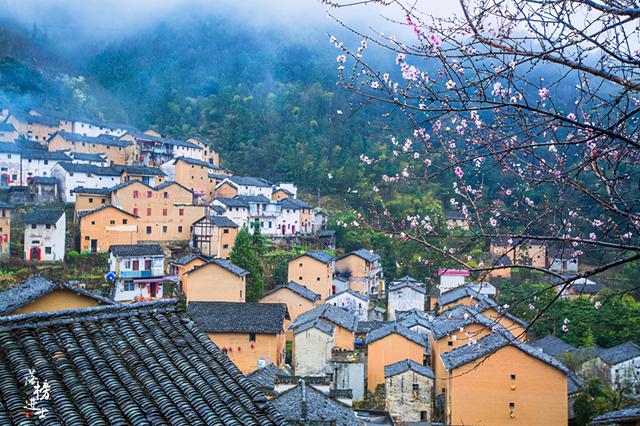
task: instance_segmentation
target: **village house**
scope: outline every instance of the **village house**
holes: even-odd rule
[[[2,342],[11,342],[0,347],[0,370],[4,372],[3,387],[3,410],[25,422],[25,389],[31,392],[34,387],[24,384],[29,377],[26,366],[32,367],[34,378],[43,388],[45,380],[49,385],[49,401],[36,402],[36,409],[47,408],[45,422],[63,424],[180,424],[220,424],[285,425],[285,420],[272,405],[266,403],[264,396],[207,337],[190,319],[175,300],[97,307],[50,313],[36,313],[1,318],[0,323]],[[26,422],[38,423],[37,414]]]
[[[473,345],[463,345],[441,355],[434,363],[440,362],[445,370],[443,384],[444,421],[449,424],[532,425],[566,425],[568,421],[567,376],[570,372],[562,363],[538,350],[500,332],[495,332],[478,339]]]
[[[253,382],[265,395],[269,400],[280,393],[276,391],[276,383],[280,376],[288,375],[292,374],[287,368],[279,368],[272,363],[268,363],[246,375],[247,379]]]
[[[284,284],[280,285],[264,293],[260,301],[262,303],[285,303],[289,312],[290,320],[285,321],[285,330],[287,330],[287,340],[290,341],[293,339],[293,332],[289,329],[291,322],[296,320],[299,315],[308,311],[316,307],[320,301],[320,295],[313,292],[301,285],[293,281]]]
[[[128,245],[137,244],[138,240],[138,216],[112,205],[106,204],[91,210],[85,210],[78,213],[79,229],[79,250],[82,252],[107,252],[112,245]]]
[[[609,384],[615,389],[621,389],[628,390],[636,394],[640,391],[640,347],[633,342],[629,341],[610,348],[596,348],[594,352],[594,357],[584,362],[579,369],[579,374],[583,377],[600,377],[604,382]]]
[[[465,284],[465,280],[469,277],[470,274],[468,270],[460,269],[438,268],[438,274],[440,278],[440,282],[438,288],[442,294],[443,293],[452,290]]]
[[[359,293],[348,288],[340,292],[335,293],[326,299],[325,303],[333,305],[353,313],[356,317],[358,321],[366,321],[368,318],[369,296]]]
[[[47,139],[48,151],[69,151],[74,153],[89,154],[100,154],[105,156],[109,165],[118,164],[125,165],[130,164],[136,160],[136,145],[129,141],[121,140],[109,135],[87,136],[81,134],[62,131],[58,131]]]
[[[330,363],[333,349],[335,346],[334,335],[335,327],[330,323],[318,317],[295,328],[294,333],[293,347],[295,351],[293,358],[294,361],[293,366],[295,374],[299,376],[325,376],[330,370]]]
[[[503,237],[492,239],[490,243],[490,254],[495,258],[499,259],[505,257],[509,259],[512,264],[521,264],[545,269],[547,256],[546,253],[546,244],[542,241],[528,239]]]
[[[116,302],[131,301],[144,301],[163,298],[163,282],[171,281],[170,277],[165,277],[164,262],[165,257],[162,248],[156,244],[136,244],[134,245],[112,245],[109,249],[109,271],[115,273],[117,279],[114,284],[113,297]]]
[[[194,301],[215,301],[238,302],[245,302],[246,292],[246,276],[250,273],[239,267],[224,259],[214,258],[205,263],[201,264],[186,272],[182,276],[181,282],[182,292],[184,293],[187,303]]]
[[[183,157],[179,157],[165,162],[161,167],[168,177],[168,179],[175,181],[186,187],[191,188],[197,197],[207,200],[211,200],[214,198],[217,179],[208,175],[212,174],[227,175],[228,171],[214,164],[200,160]]]
[[[160,168],[144,166],[130,165],[116,165],[118,164],[112,166],[116,168],[120,171],[120,182],[135,181],[139,181],[150,186],[159,186],[164,183],[166,183],[166,175]],[[174,183],[176,182],[170,181],[168,181]]]
[[[71,192],[75,195],[74,212],[76,219],[79,213],[95,209],[102,206],[111,204],[111,196],[112,188],[94,188],[76,187]]]
[[[177,276],[179,282],[181,282],[184,274],[197,266],[199,266],[209,261],[210,258],[201,255],[197,253],[188,253],[171,262],[171,267],[170,271],[172,275]]]
[[[596,417],[591,421],[591,425],[620,426],[636,426],[640,425],[640,405],[637,405],[618,410],[611,411]]]
[[[580,297],[593,298],[606,288],[606,286],[598,282],[585,278],[578,278],[574,275],[561,275],[563,276],[553,278],[554,283],[560,283],[572,279],[567,285],[557,285],[555,290],[561,293],[560,296],[563,299],[573,300]]]
[[[47,312],[110,305],[115,303],[110,299],[74,286],[64,283],[54,283],[37,274],[27,280],[0,293],[0,316],[16,315],[37,312]]]
[[[423,336],[427,337],[431,329],[431,325],[427,317],[424,312],[423,312],[415,308],[407,311],[396,311],[396,322],[413,331]],[[433,316],[429,314],[429,318],[433,318]]]
[[[278,227],[282,235],[307,234],[312,232],[312,208],[308,204],[301,200],[293,198],[285,198],[277,203],[280,210],[280,216],[278,222]]]
[[[425,301],[426,287],[421,283],[409,276],[392,281],[388,288],[388,314],[390,320],[395,320],[397,311],[408,311],[414,309],[420,311],[424,311],[425,307]]]
[[[385,381],[384,368],[397,362],[409,359],[414,361],[419,364],[424,365],[427,345],[426,339],[418,333],[412,331],[397,323],[389,323],[381,327],[375,329],[368,333],[365,340],[367,347],[367,389],[371,392],[375,392],[378,385],[384,385]]]
[[[271,403],[286,420],[287,424],[304,425],[324,425],[347,426],[356,426],[360,425],[352,408],[317,389],[313,385],[307,384],[307,380],[301,379],[298,385],[287,390],[281,393],[274,398]]]
[[[349,278],[349,285],[351,289],[362,293],[378,295],[384,293],[384,284],[382,268],[379,255],[364,249],[360,249],[346,254],[335,259],[335,273]]]
[[[6,256],[10,254],[11,230],[11,219],[12,211],[15,207],[11,204],[3,202],[0,202],[0,256]]]
[[[216,186],[216,197],[232,198],[238,195],[251,196],[256,196],[261,195],[271,200],[274,185],[273,183],[265,179],[253,177],[241,176],[229,176],[217,185]]]
[[[71,162],[82,164],[95,164],[104,166],[108,165],[107,157],[103,154],[93,154],[77,152],[71,152],[63,151],[70,159],[71,157]]]
[[[126,133],[125,126],[109,124],[96,120],[59,113],[55,111],[47,110],[40,108],[32,108],[27,112],[32,115],[57,119],[60,123],[60,128],[67,132],[88,136],[94,136],[104,135],[119,136]]]
[[[287,189],[282,187],[280,188],[274,188],[271,195],[271,199],[277,202],[289,198],[295,198],[295,195]]]
[[[188,306],[188,314],[195,322],[198,328],[204,332],[236,365],[245,374],[249,373],[268,363],[272,363],[278,367],[283,366],[285,361],[285,335],[283,325],[285,320],[289,317],[285,304],[273,304],[249,302],[244,303],[232,302],[215,302],[191,301]]]
[[[247,221],[248,226],[253,227],[259,226],[262,233],[266,235],[274,235],[278,233],[277,224],[278,217],[282,214],[278,205],[262,195],[237,195],[235,199],[245,203],[248,207],[248,214]]]
[[[148,130],[143,132],[133,129],[129,129],[125,134],[119,136],[119,140],[133,142],[137,148],[137,155],[136,162],[140,163],[145,166],[159,166],[177,157],[182,157],[195,159],[201,161],[203,158],[203,149],[198,145],[188,142],[171,138],[167,138],[163,137],[158,133],[152,130]]]
[[[216,166],[220,166],[219,155],[209,144],[210,143],[199,137],[192,137],[188,139],[187,138],[187,142],[192,143],[202,148],[202,160],[207,162]]]
[[[68,155],[63,152],[51,152],[43,150],[21,149],[21,185],[28,185],[33,178],[38,177],[51,177],[53,169],[60,161],[70,161],[71,159]]]
[[[11,143],[15,141],[19,137],[19,133],[15,127],[11,124],[4,121],[0,121],[0,142],[6,142]]]
[[[241,227],[245,226],[249,227],[249,204],[245,200],[234,198],[220,198],[216,197],[212,202],[209,209],[212,210],[216,210],[220,208],[224,209],[223,215],[228,218]]]
[[[323,304],[311,310],[301,314],[291,324],[289,328],[294,331],[299,327],[309,322],[314,322],[319,318],[331,324],[335,327],[334,332],[334,348],[342,350],[354,350],[355,331],[357,326],[357,320],[354,314],[330,304]],[[293,351],[294,363],[296,355],[296,347],[294,342]]]
[[[37,209],[25,214],[24,219],[24,255],[25,260],[36,261],[64,261],[65,250],[66,219],[64,210],[45,210]]]
[[[60,121],[54,118],[46,116],[32,115],[24,111],[17,109],[11,109],[9,115],[3,122],[11,125],[17,130],[19,134],[30,140],[36,141],[44,145],[51,135],[60,130],[61,125]],[[64,130],[70,131],[70,128]]]
[[[45,203],[56,203],[60,201],[58,189],[58,181],[52,177],[44,177],[36,176],[31,179],[26,189],[27,199],[24,201],[36,204]]]
[[[191,242],[192,247],[197,250],[205,256],[212,257],[219,257],[225,259],[229,258],[238,230],[238,225],[231,220],[224,216],[205,216],[193,223],[193,228]]]
[[[548,335],[529,344],[537,348],[547,354],[552,356],[562,362],[566,357],[579,357],[581,353],[581,350],[565,342],[561,339],[552,335]]]
[[[430,367],[420,364],[410,359],[406,359],[384,367],[385,385],[385,408],[396,423],[421,422],[428,422],[433,420],[433,398],[434,374]]]
[[[14,144],[4,143],[0,143],[0,187],[14,186],[21,185],[22,177],[20,148]]]
[[[558,248],[549,250],[548,262],[549,270],[562,273],[578,273],[578,258],[575,254],[575,250],[567,249],[556,249]]]
[[[466,231],[469,230],[469,220],[461,213],[456,211],[452,211],[446,210],[445,213],[445,218],[446,224],[448,229],[461,229]]]
[[[75,194],[73,190],[78,187],[89,188],[110,188],[120,183],[120,179],[121,171],[114,167],[102,167],[91,164],[79,164],[68,162],[60,162],[52,168],[52,174],[59,182],[60,186],[59,188],[62,200],[67,203],[75,203]]]
[[[333,282],[334,258],[330,255],[322,251],[309,251],[291,258],[288,263],[288,281],[293,281],[307,288],[311,291],[320,295],[322,302],[333,293]]]
[[[314,234],[326,230],[328,222],[328,215],[322,208],[318,207],[313,209],[313,226],[312,231]]]

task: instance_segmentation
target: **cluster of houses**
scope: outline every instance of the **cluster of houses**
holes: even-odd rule
[[[0,186],[10,187],[10,198],[21,204],[63,202],[75,205],[73,218],[60,218],[60,210],[36,210],[25,219],[24,259],[35,261],[64,261],[64,252],[70,249],[94,252],[107,252],[111,246],[123,244],[185,242],[206,256],[227,258],[238,230],[242,226],[257,228],[268,237],[288,237],[317,238],[319,234],[326,233],[327,215],[322,209],[313,207],[297,198],[297,188],[291,183],[274,184],[266,179],[234,175],[220,165],[219,155],[201,138],[182,140],[165,137],[152,130],[141,132],[129,126],[107,124],[89,120],[66,117],[53,112],[40,110],[3,109],[0,114]],[[1,232],[3,254],[8,251],[11,204],[2,205],[2,219],[7,221],[6,232]],[[73,247],[66,247],[64,235],[67,220],[77,227],[79,235]]]

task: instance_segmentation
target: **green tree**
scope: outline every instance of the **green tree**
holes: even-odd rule
[[[606,412],[620,408],[621,401],[621,397],[620,393],[613,390],[602,383],[599,379],[595,378],[590,380],[584,384],[579,395],[576,399],[574,405],[574,411],[576,418],[576,425],[583,426],[589,425],[591,420],[595,417]]]
[[[251,247],[255,254],[261,258],[264,256],[267,251],[267,241],[263,234],[261,233],[260,228],[260,224],[257,219],[252,225],[253,231],[250,238]]]
[[[232,251],[230,255],[230,261],[234,264],[246,270],[250,273],[247,277],[246,282],[246,301],[258,301],[262,295],[264,288],[263,267],[259,259],[252,248],[250,235],[246,226],[243,226],[236,237]]]

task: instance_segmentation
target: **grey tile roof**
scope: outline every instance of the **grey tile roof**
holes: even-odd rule
[[[171,262],[177,265],[185,265],[193,260],[198,258],[206,262],[210,259],[205,256],[199,254],[193,253],[192,253],[182,256],[173,262]]]
[[[369,296],[363,294],[355,291],[349,288],[334,294],[327,298],[326,301],[328,301],[341,295],[346,293],[347,294],[351,295],[365,302],[369,302]]]
[[[534,347],[540,348],[543,352],[555,357],[562,357],[566,353],[576,353],[576,354],[581,352],[579,349],[574,347],[557,337],[552,335],[549,335],[529,344]]]
[[[153,188],[156,190],[161,190],[170,186],[176,185],[190,192],[194,192],[192,190],[183,185],[178,182],[174,181],[166,181]]]
[[[511,335],[506,336],[499,332],[494,332],[478,340],[475,344],[461,346],[439,356],[446,368],[450,370],[472,362],[488,355],[507,345],[511,345],[519,349],[529,355],[541,361],[546,363],[568,375],[570,374],[570,370],[557,360],[551,356],[546,354],[538,349],[521,342]]]
[[[567,380],[567,391],[568,395],[571,395],[579,391],[582,386],[583,386],[583,382],[577,375],[572,372],[572,373],[568,375]]]
[[[201,330],[207,333],[242,333],[279,334],[284,332],[284,320],[289,318],[286,304],[280,303],[234,302],[207,302],[193,301],[188,304],[187,311]]]
[[[101,195],[108,195],[112,193],[113,188],[91,188],[81,187],[77,187],[71,190],[72,193],[80,194]]]
[[[6,202],[0,201],[0,208],[3,209],[14,209],[15,207],[14,205]]]
[[[75,160],[87,161],[101,163],[106,163],[107,161],[104,155],[100,154],[96,154],[77,152],[70,152],[69,155],[70,156]]]
[[[426,294],[426,288],[420,283],[414,279],[408,276],[406,276],[398,280],[391,282],[388,288],[388,292],[396,291],[405,288],[410,288],[419,293]]]
[[[32,178],[31,178],[30,182],[36,184],[50,185],[54,185],[58,184],[58,180],[54,177],[48,176],[36,176]]]
[[[294,334],[298,334],[307,330],[314,328],[319,330],[330,336],[333,336],[334,330],[334,325],[320,318],[316,318],[315,320],[309,321],[299,326],[294,330]]]
[[[70,133],[63,131],[57,131],[50,139],[54,137],[57,133],[66,140],[76,142],[81,142],[99,145],[114,146],[114,147],[123,148],[133,145],[131,141],[117,139],[117,138],[106,135],[101,135],[96,137],[86,136],[80,134],[74,133]]]
[[[248,208],[248,203],[245,201],[240,199],[232,198],[217,197],[213,200],[217,200],[228,207],[239,207]]]
[[[282,200],[276,203],[282,207],[280,208],[294,210],[306,209],[310,209],[311,207],[307,204],[299,200],[291,198],[286,198]]]
[[[176,162],[178,161],[182,161],[186,163],[191,165],[195,165],[203,167],[214,170],[223,170],[222,168],[211,163],[200,160],[190,158],[186,157],[180,157],[176,158]]]
[[[384,326],[388,324],[388,323],[381,321],[369,320],[371,321],[358,321],[356,331],[356,333],[361,334],[366,334],[376,329]]]
[[[115,165],[111,166],[125,172],[130,175],[143,176],[167,176],[160,168],[154,167],[145,166],[123,165]]]
[[[30,160],[28,159],[37,160],[65,161],[70,161],[71,159],[66,153],[58,151],[54,151],[52,152],[43,150],[29,149],[21,149],[20,153],[23,159]]]
[[[193,273],[193,272],[210,264],[215,264],[236,275],[241,277],[249,274],[249,272],[225,259],[217,258],[212,258],[207,263],[200,265],[189,271],[185,274]]]
[[[423,313],[415,309],[412,309],[408,311],[396,311],[396,319],[399,323],[408,328],[419,326],[429,329],[431,329],[431,325]]]
[[[413,342],[426,347],[428,343],[425,338],[421,335],[396,322],[390,322],[384,326],[371,331],[366,335],[365,342],[368,345],[392,334],[397,334]]]
[[[4,121],[0,122],[0,131],[5,132],[14,132],[16,131],[15,127],[11,124],[6,122],[7,121]]]
[[[66,284],[60,284],[54,283],[36,274],[22,283],[16,285],[0,293],[0,315],[8,315],[15,311],[45,295],[57,290],[68,290],[80,295],[88,297],[98,301],[103,304],[112,304],[116,303],[107,298],[80,288]]]
[[[24,224],[55,224],[60,218],[64,214],[64,210],[50,210],[36,209],[24,215]]]
[[[30,123],[40,124],[51,127],[57,127],[61,124],[57,119],[47,116],[43,115],[37,116],[29,114],[28,112],[17,109],[12,109],[9,113],[20,121]]]
[[[298,316],[288,329],[292,330],[305,323],[316,319],[321,318],[333,324],[344,328],[350,331],[355,331],[357,324],[356,316],[350,312],[330,304],[323,304]]]
[[[214,226],[221,227],[227,227],[238,228],[239,226],[229,218],[225,216],[218,216],[206,215],[194,222],[194,225],[202,221],[207,221],[211,222]]]
[[[626,408],[609,412],[596,417],[591,421],[591,424],[596,425],[609,425],[613,426],[616,425],[627,424],[632,425],[634,421],[640,421],[640,405],[636,406],[628,407]]]
[[[418,363],[410,359],[406,359],[384,367],[384,376],[389,377],[397,375],[403,373],[407,371],[412,371],[416,373],[420,374],[425,377],[433,379],[435,378],[434,374],[431,368]]]
[[[359,249],[345,254],[337,259],[341,259],[346,257],[350,255],[355,255],[369,262],[374,262],[380,259],[380,256],[365,249]]]
[[[287,375],[291,372],[279,368],[271,362],[265,366],[246,375],[247,379],[251,380],[255,385],[262,389],[266,389],[273,390],[275,386],[277,376],[282,375]]]
[[[629,341],[610,348],[600,348],[596,350],[596,354],[601,360],[610,365],[613,365],[636,358],[640,357],[640,347],[631,341]]]
[[[290,262],[294,260],[304,256],[308,256],[320,262],[325,264],[329,264],[334,261],[334,257],[327,253],[323,251],[307,251],[307,252],[299,254],[292,258]]]
[[[272,201],[270,199],[261,194],[259,195],[238,195],[234,197],[237,201],[238,200],[248,203],[253,203],[268,204]]]
[[[291,281],[286,284],[277,286],[267,292],[263,294],[263,297],[273,293],[282,289],[287,289],[300,296],[310,301],[314,302],[320,299],[321,297],[320,295],[313,292],[307,288],[293,281]]]
[[[226,210],[223,206],[215,205],[210,205],[209,208],[219,214],[223,214]]]
[[[238,185],[249,186],[262,187],[271,188],[274,184],[265,179],[261,178],[242,176],[231,176],[227,179]]]
[[[50,399],[38,405],[48,409],[45,422],[49,424],[183,424],[285,425],[285,421],[273,406],[269,405],[263,393],[229,360],[176,304],[175,300],[170,300],[74,310],[55,313],[40,313],[0,318],[0,371],[3,387],[1,415],[4,423],[25,423],[24,407],[27,396],[23,381],[28,368],[36,369],[35,376],[50,383]]]
[[[358,425],[354,411],[346,405],[329,397],[313,387],[308,385],[302,380],[300,384],[280,394],[270,401],[270,404],[276,408],[290,424],[314,424],[321,425],[354,426]]]
[[[128,257],[151,256],[165,256],[161,246],[157,244],[145,244],[141,244],[129,245],[110,245],[108,252],[113,255],[117,257]]]
[[[76,173],[89,174],[101,176],[120,176],[121,170],[116,167],[108,166],[110,167],[105,167],[92,164],[85,164],[66,162],[61,162],[57,164],[68,172],[71,173]]]

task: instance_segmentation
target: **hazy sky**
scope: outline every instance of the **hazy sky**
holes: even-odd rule
[[[28,26],[35,24],[47,27],[51,35],[52,30],[61,29],[65,33],[72,32],[78,35],[89,35],[110,38],[117,38],[146,28],[160,21],[166,21],[179,14],[186,12],[196,14],[204,13],[225,16],[233,16],[249,25],[283,26],[300,31],[306,31],[335,24],[326,15],[327,10],[354,26],[363,29],[372,26],[380,31],[390,27],[380,15],[401,18],[394,9],[373,5],[337,9],[324,6],[317,0],[0,0],[0,16],[16,18]],[[429,0],[417,0],[419,9],[440,15],[450,13],[455,7],[455,1]]]

